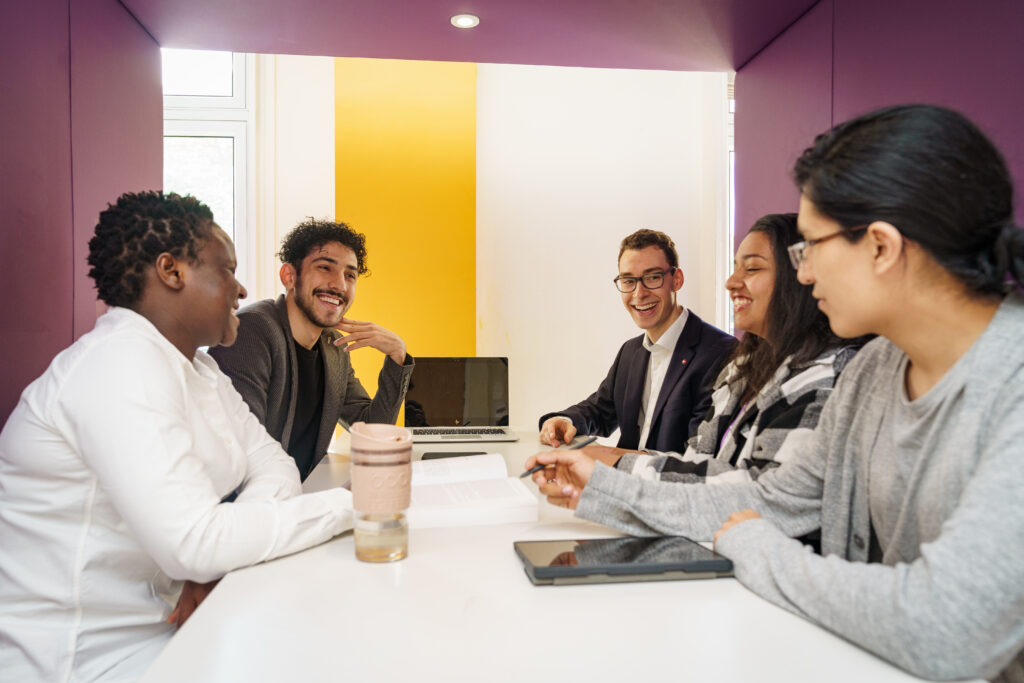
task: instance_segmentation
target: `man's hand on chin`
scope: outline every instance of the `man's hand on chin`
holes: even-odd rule
[[[398,365],[404,365],[406,357],[406,350],[404,342],[397,334],[374,323],[365,321],[357,321],[343,318],[337,329],[346,334],[333,342],[335,346],[344,346],[344,351],[351,351],[359,348],[370,347],[377,349],[389,357]]]

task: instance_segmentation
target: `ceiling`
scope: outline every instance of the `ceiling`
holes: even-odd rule
[[[721,71],[737,69],[817,2],[817,0],[120,0],[163,47],[229,50],[239,52],[620,68]],[[449,16],[459,13],[477,13],[482,23],[472,30],[451,27]]]

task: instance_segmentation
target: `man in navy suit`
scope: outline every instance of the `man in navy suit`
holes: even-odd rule
[[[684,452],[691,427],[699,423],[710,405],[710,385],[736,344],[735,338],[704,322],[696,314],[677,304],[676,295],[685,282],[674,243],[666,234],[651,230],[639,230],[622,240],[618,259],[619,273],[614,282],[631,317],[644,334],[623,344],[607,376],[594,394],[576,405],[540,418],[540,442],[553,446],[569,443],[577,433],[605,436],[620,428],[619,449]]]

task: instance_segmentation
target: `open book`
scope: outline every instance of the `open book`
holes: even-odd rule
[[[411,505],[406,514],[410,528],[426,528],[524,522],[536,521],[538,517],[538,501],[534,493],[518,478],[508,477],[505,461],[499,453],[413,462],[412,470]]]

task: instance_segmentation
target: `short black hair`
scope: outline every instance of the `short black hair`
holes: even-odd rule
[[[282,262],[290,264],[299,272],[303,261],[313,250],[331,242],[337,242],[351,249],[357,258],[358,275],[368,274],[365,236],[355,231],[344,223],[310,217],[298,225],[284,238],[278,255]]]
[[[671,268],[678,269],[678,255],[673,240],[666,234],[662,232],[648,229],[639,229],[622,240],[618,257],[621,261],[622,254],[627,250],[641,250],[650,246],[655,246],[662,250]]]
[[[888,107],[853,118],[818,136],[795,164],[794,179],[802,192],[822,214],[836,221],[846,231],[845,238],[854,243],[865,235],[850,229],[882,220],[895,226],[902,235],[920,245],[936,262],[978,297],[1005,294],[1008,274],[1020,284],[1024,279],[1024,234],[1015,223],[1012,180],[1002,154],[977,126],[960,113],[944,107],[917,104]]]
[[[143,293],[146,271],[162,252],[196,263],[203,242],[209,239],[214,224],[212,210],[194,197],[156,191],[143,191],[123,194],[101,214],[90,242],[87,261],[91,268],[88,274],[95,282],[99,299],[111,306],[132,307],[139,301]]]

